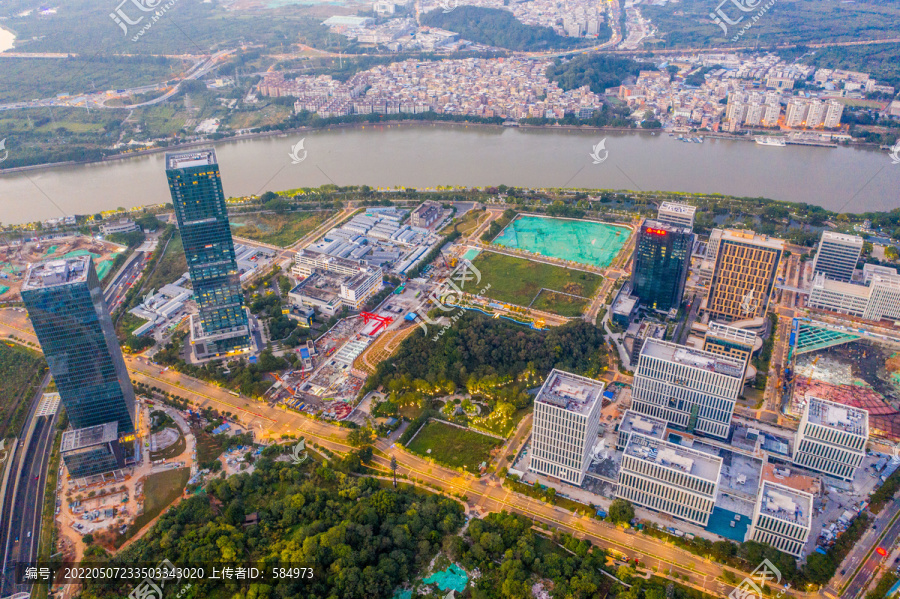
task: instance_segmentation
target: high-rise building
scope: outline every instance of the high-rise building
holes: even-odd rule
[[[857,469],[865,457],[869,432],[868,411],[809,396],[796,436],[793,458],[795,464],[848,481],[852,480]]]
[[[840,281],[850,282],[863,248],[864,240],[858,236],[839,233],[831,231],[823,231],[813,265],[813,272],[824,272],[828,278]]]
[[[737,359],[743,362],[745,374],[751,355],[762,347],[762,341],[755,332],[718,323],[713,321],[709,325],[704,341],[703,350],[712,353]]]
[[[717,456],[643,435],[637,432],[632,432],[623,453],[616,491],[616,495],[637,505],[675,516],[700,526],[706,526],[714,508],[723,459]]]
[[[115,421],[119,436],[135,432],[135,395],[93,263],[89,255],[70,258],[39,263],[29,267],[22,285],[21,294],[70,422],[75,429],[95,426]]]
[[[836,100],[828,100],[826,103],[827,109],[824,122],[824,127],[832,129],[839,127],[844,107],[843,103]]]
[[[247,312],[243,304],[243,296],[217,160],[213,148],[166,154],[167,177],[193,287],[193,294],[200,313],[191,317],[191,343],[197,358],[222,356],[251,349],[251,337]]]
[[[791,488],[768,480],[762,479],[748,535],[748,539],[771,545],[779,550],[799,558],[810,534],[812,522],[813,496],[809,493]]]
[[[705,309],[713,316],[729,321],[757,318],[765,315],[783,252],[784,241],[747,231],[724,230],[719,243],[715,268],[707,297]]]
[[[639,298],[642,304],[661,311],[667,311],[680,306],[687,276],[694,237],[689,228],[667,224],[651,220],[647,220],[640,226],[635,246],[634,263],[632,280],[633,294]]]
[[[693,229],[696,207],[688,204],[672,202],[662,202],[658,210],[657,221],[661,223],[672,225],[678,227],[685,227],[691,230]]]
[[[604,386],[602,382],[554,369],[547,378],[535,399],[530,470],[575,485],[581,485],[590,462],[591,452],[597,439]]]
[[[738,360],[666,341],[649,338],[645,341],[635,372],[632,393],[632,410],[665,420],[671,424],[692,432],[696,431],[720,438],[727,438],[736,399],[743,386],[744,363]]]

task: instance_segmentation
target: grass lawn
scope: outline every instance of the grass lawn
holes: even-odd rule
[[[534,406],[530,405],[519,409],[507,420],[491,419],[489,414],[484,420],[478,419],[469,419],[470,426],[477,426],[479,428],[501,436],[508,437],[512,434],[518,425],[522,418],[532,410]]]
[[[556,313],[562,316],[571,317],[577,317],[581,315],[588,302],[587,299],[559,293],[548,289],[543,289],[533,303],[531,307],[539,310]]]
[[[267,213],[260,213],[245,215],[236,215],[230,218],[232,233],[237,236],[282,247],[286,247],[297,241],[334,215],[335,211],[319,211],[313,212],[301,211],[283,214]]]
[[[469,430],[465,430],[436,421],[430,421],[424,426],[410,443],[407,448],[411,451],[420,455],[430,457],[436,461],[454,467],[463,468],[474,473],[478,473],[478,468],[483,461],[490,461],[490,452],[501,444],[500,440]]]
[[[115,546],[120,547],[125,541],[133,536],[160,514],[180,496],[181,496],[190,477],[190,468],[185,467],[152,474],[146,477],[143,484],[144,500],[143,511],[128,528],[123,536],[116,537]]]
[[[486,294],[489,298],[528,307],[534,301],[533,307],[565,316],[577,316],[600,285],[602,277],[595,274],[483,250],[472,263],[480,272],[483,278],[477,285],[482,288],[491,285]],[[573,298],[553,291],[584,297],[584,299]]]
[[[157,291],[163,286],[167,284],[172,283],[188,270],[180,233],[179,231],[175,231],[166,248],[163,256],[159,259],[155,269],[143,285],[143,290],[148,291],[152,289]]]
[[[42,356],[36,352],[5,340],[0,346],[0,438],[18,434],[26,416],[30,400],[46,370],[46,365]]]
[[[195,436],[197,447],[197,456],[198,464],[202,464],[208,461],[217,459],[223,452],[223,447],[213,436],[200,429],[193,428],[192,431]]]

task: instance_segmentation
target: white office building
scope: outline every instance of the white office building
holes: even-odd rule
[[[867,286],[830,280],[821,272],[814,277],[807,303],[809,308],[834,312],[873,321],[885,320],[900,321],[900,275],[875,273],[869,276]]]
[[[616,493],[617,497],[625,499],[637,505],[677,517],[701,526],[706,526],[715,504],[720,474],[723,461],[720,457],[632,432],[623,454]]]
[[[813,273],[824,272],[827,278],[845,282],[850,282],[862,251],[864,241],[860,236],[843,234],[830,231],[823,231],[813,265]]]
[[[744,361],[656,339],[646,339],[635,372],[632,393],[632,410],[661,419],[691,432],[699,432],[722,439],[727,438],[736,399],[743,385]]]
[[[580,486],[590,462],[591,451],[598,438],[599,418],[602,407],[602,393],[605,386],[602,382],[554,369],[543,384],[535,400],[530,468],[534,472]]]
[[[762,480],[749,532],[748,539],[769,544],[781,551],[799,558],[810,534],[812,519],[813,495],[767,480]]]
[[[141,228],[133,221],[127,218],[123,218],[116,221],[111,221],[100,225],[100,232],[104,235],[108,235],[120,233],[128,233],[137,231]]]
[[[624,412],[619,426],[616,446],[616,450],[623,451],[627,445],[632,433],[636,432],[645,436],[657,439],[663,439],[667,425],[667,421],[638,413],[629,409]]]
[[[692,230],[694,222],[696,207],[691,205],[673,202],[663,202],[658,209],[657,221],[675,226],[686,227]]]
[[[850,481],[863,460],[869,433],[867,411],[814,397],[809,397],[796,435],[793,462],[797,465],[841,479]]]

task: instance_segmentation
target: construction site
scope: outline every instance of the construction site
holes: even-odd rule
[[[868,340],[857,340],[817,351],[800,355],[795,360],[793,380],[794,387],[785,411],[789,415],[799,419],[809,397],[826,398],[837,403],[868,410],[872,436],[884,438],[895,442],[900,440],[900,354],[897,349]]]
[[[117,244],[84,236],[76,235],[45,240],[25,241],[16,241],[0,246],[0,300],[15,301],[20,299],[20,288],[29,264],[54,259],[69,258],[89,254],[93,259],[98,278],[102,280],[112,267],[115,256],[126,248]]]

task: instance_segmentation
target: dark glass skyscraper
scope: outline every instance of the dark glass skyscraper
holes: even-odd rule
[[[243,297],[216,155],[213,148],[166,154],[167,177],[193,286],[194,298],[200,308],[197,319],[192,318],[191,342],[198,357],[218,356],[250,349],[251,343],[247,314],[243,304]]]
[[[21,291],[22,297],[72,426],[78,429],[117,421],[119,436],[135,432],[135,396],[93,263],[88,255],[39,263],[29,267]]]
[[[647,219],[639,228],[635,249],[632,284],[633,294],[639,298],[642,304],[654,309],[664,311],[679,307],[682,300],[692,250],[693,236],[689,228],[666,224]]]

